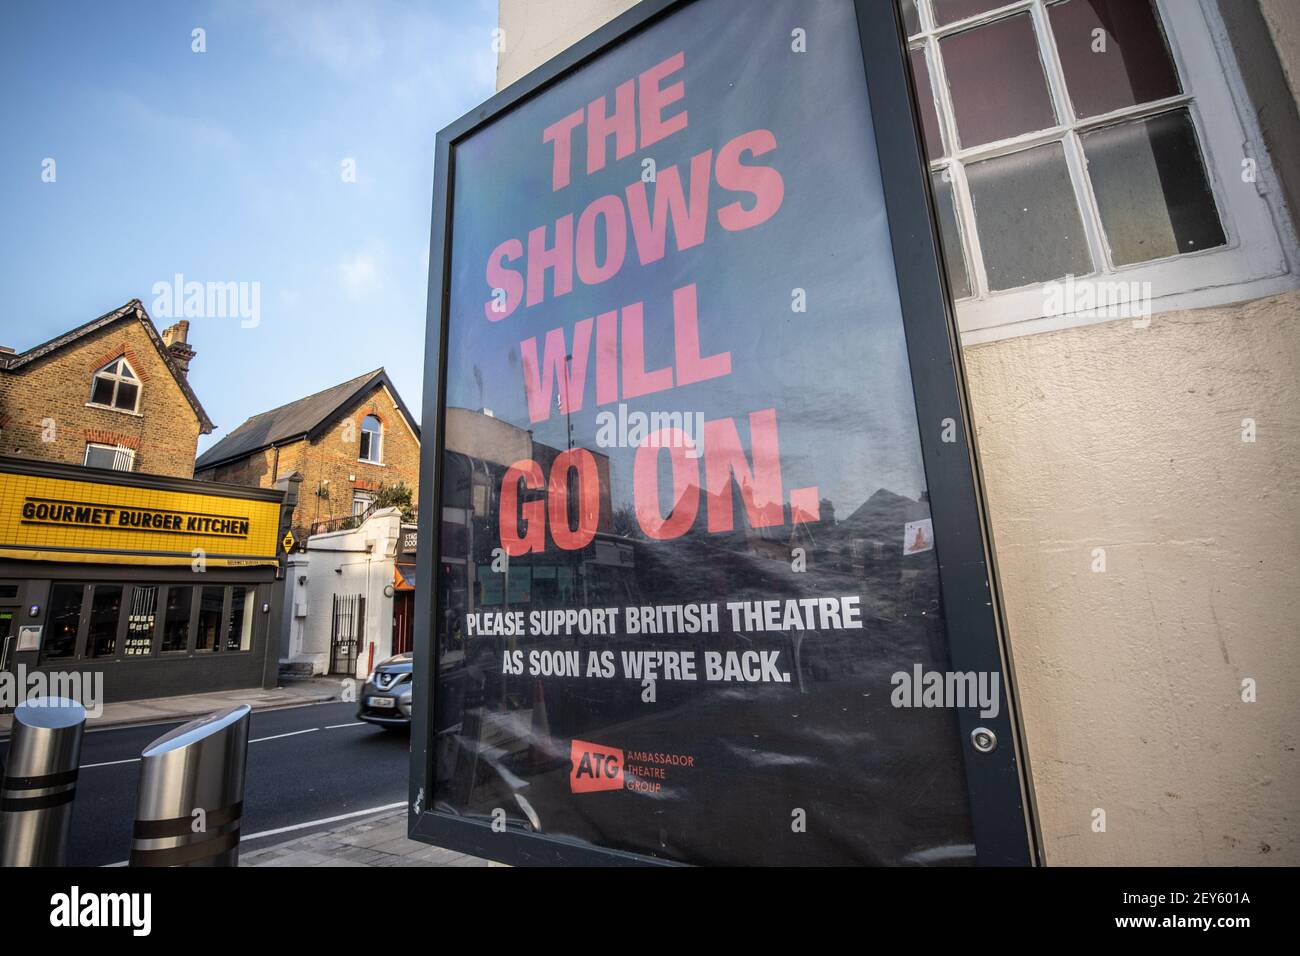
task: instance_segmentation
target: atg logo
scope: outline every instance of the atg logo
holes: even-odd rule
[[[622,790],[624,783],[624,752],[620,749],[574,739],[571,745],[571,773],[570,780],[571,792],[580,793],[609,790]]]

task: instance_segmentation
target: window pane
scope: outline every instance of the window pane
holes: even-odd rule
[[[954,299],[966,298],[971,294],[969,277],[956,217],[953,190],[950,180],[945,178],[944,171],[936,171],[931,174],[932,186],[935,198],[943,253]]]
[[[119,585],[94,585],[93,590],[87,644],[89,656],[98,657],[112,656],[116,649],[116,638],[121,608],[123,587]]]
[[[127,379],[134,379],[135,377],[125,361],[119,361],[117,368],[118,374]]]
[[[1092,265],[1061,144],[1055,143],[969,165],[966,172],[975,212],[977,228],[991,290],[1005,290],[1033,283],[1093,272]]]
[[[363,460],[371,460],[371,434],[365,431],[361,432],[359,458]]]
[[[1056,121],[1032,23],[1028,14],[1020,14],[944,38],[940,44],[961,145],[970,147],[1053,126]]]
[[[195,645],[195,651],[216,651],[219,646],[219,635],[222,629],[222,618],[225,588],[221,587],[203,587],[201,591],[198,626]]]
[[[188,636],[191,614],[193,588],[189,586],[170,586],[167,590],[166,606],[161,649],[162,653],[186,651],[188,646]]]
[[[76,644],[85,585],[56,583],[52,586],[49,604],[48,620],[42,653],[42,661],[47,660],[73,657],[76,652]]]
[[[1006,5],[1014,0],[933,0],[934,17],[938,25],[944,25]]]
[[[135,586],[132,591],[124,653],[128,656],[137,656],[151,654],[158,594],[158,586]]]
[[[1052,28],[1075,113],[1078,117],[1096,116],[1110,111],[1179,94],[1182,89],[1155,11],[1148,0],[1069,0],[1049,7]]]
[[[135,409],[138,385],[127,382],[120,382],[118,385],[115,406],[120,409],[133,410]]]
[[[88,445],[86,450],[85,465],[89,467],[112,469],[116,458],[116,452],[114,448],[96,445]]]
[[[910,58],[914,79],[916,96],[918,100],[922,123],[922,130],[927,160],[933,160],[944,155],[938,118],[926,55],[922,47],[910,52]]]
[[[1139,121],[1106,127],[1081,136],[1094,190],[1114,262],[1121,265],[1192,252],[1223,245],[1226,240],[1205,171],[1194,128],[1187,110],[1177,110]]]
[[[914,35],[920,32],[920,27],[919,18],[916,5],[916,0],[900,0],[900,5],[902,12],[904,25],[906,33],[909,37]]]
[[[94,380],[91,402],[98,404],[110,405],[112,401],[114,382],[110,379],[97,376]]]
[[[240,650],[250,650],[252,645],[252,633],[255,605],[253,588],[236,586],[232,590],[231,608],[227,631],[226,649],[231,651]]]

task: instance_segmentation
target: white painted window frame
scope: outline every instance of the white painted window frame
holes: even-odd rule
[[[90,467],[89,462],[91,448],[98,449],[114,453],[114,461],[108,470],[123,471],[129,472],[134,471],[135,451],[123,446],[92,442],[87,442],[83,457],[83,466]]]
[[[1075,121],[1044,0],[1016,0],[972,17],[937,28],[929,0],[916,0],[921,32],[908,39],[910,48],[924,47],[944,143],[955,144],[955,116],[943,66],[935,53],[940,38],[1017,13],[1030,12],[1049,91],[1059,122],[1055,127],[972,148],[953,150],[928,165],[932,173],[951,168],[952,193],[973,295],[955,304],[964,345],[1115,320],[1105,311],[1046,314],[1045,282],[1000,292],[989,292],[964,164],[1054,142],[1062,143],[1095,272],[1075,281],[1150,283],[1152,313],[1212,306],[1274,294],[1297,287],[1295,238],[1221,20],[1207,0],[1154,0],[1183,89],[1182,95]],[[1124,119],[1136,119],[1183,106],[1188,109],[1203,156],[1206,174],[1227,240],[1225,246],[1127,266],[1112,265],[1079,134]],[[1241,175],[1245,158],[1256,159],[1256,182],[1245,182]]]
[[[117,412],[138,415],[143,389],[143,384],[131,363],[123,356],[119,355],[92,374],[91,400],[86,403],[90,407],[107,409]],[[131,408],[122,408],[111,402],[107,404],[94,402],[95,384],[101,377],[114,382],[113,398],[115,402],[118,387],[123,383],[132,384],[136,389],[135,402]],[[132,377],[128,378],[116,372],[109,372],[109,368],[118,365],[119,362],[130,371]]]
[[[361,422],[360,432],[362,436],[369,434],[374,435],[370,450],[373,456],[369,458],[361,456],[360,438],[358,448],[358,462],[377,465],[383,464],[383,448],[384,426],[382,419],[374,415],[364,415]],[[368,433],[365,426],[366,418],[374,418],[379,427],[372,433]]]

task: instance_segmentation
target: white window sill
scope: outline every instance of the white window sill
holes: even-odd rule
[[[144,416],[141,412],[117,408],[113,406],[106,405],[90,402],[86,402],[84,407],[112,412],[142,419]]]
[[[1043,293],[1037,288],[1028,292],[1014,293],[977,302],[964,301],[955,304],[962,345],[967,346],[1027,335],[1056,331],[1115,321],[1133,321],[1139,328],[1163,313],[1195,309],[1207,309],[1272,296],[1300,288],[1300,276],[1288,274],[1279,276],[1221,286],[1161,294],[1153,292],[1148,315],[1101,309],[1086,312],[1046,315],[1042,313]],[[1097,276],[1077,281],[1081,285],[1086,282],[1128,281],[1117,276]]]

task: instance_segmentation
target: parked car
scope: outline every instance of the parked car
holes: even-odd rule
[[[409,728],[411,722],[412,654],[404,653],[387,659],[376,666],[367,679],[359,694],[357,715],[359,719],[390,729]]]

